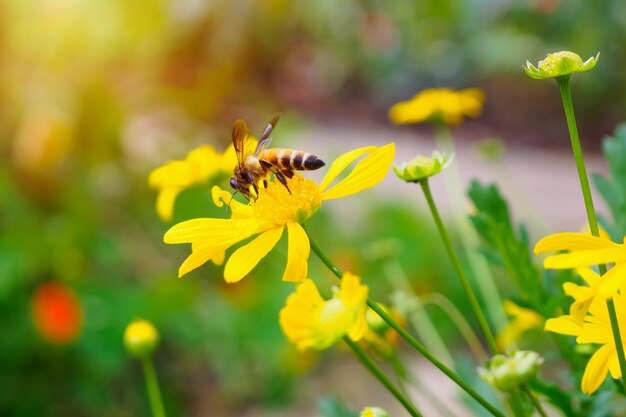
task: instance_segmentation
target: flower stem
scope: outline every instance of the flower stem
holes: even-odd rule
[[[538,400],[527,385],[526,385],[521,388],[521,389],[527,396],[533,405],[537,410],[542,417],[547,417],[547,415],[545,411]]]
[[[160,392],[157,376],[150,357],[146,356],[141,359],[148,395],[151,406],[153,417],[166,417],[166,416]]]
[[[467,384],[463,381],[461,377],[436,358],[418,341],[396,322],[375,302],[371,299],[368,299],[367,304],[373,310],[391,327],[416,350],[429,361],[445,374],[493,415],[497,417],[506,417],[503,413],[497,409]],[[311,247],[316,254],[329,269],[340,279],[344,276],[341,271],[315,242],[307,231]]]
[[[571,95],[569,75],[565,76],[557,77],[556,80],[559,87],[564,109],[574,157],[577,169],[590,229],[593,236],[599,236],[599,230],[594,206],[578,133]],[[614,304],[613,299],[607,299],[607,306],[614,340],[616,347],[620,369],[622,377],[622,387],[626,389],[626,358],[622,341],[617,315]],[[606,265],[598,265],[600,275],[604,275],[607,270]]]
[[[488,323],[483,313],[477,298],[465,273],[462,267],[459,259],[454,249],[450,238],[436,206],[429,187],[428,178],[419,182],[430,209],[431,213],[441,237],[447,252],[458,275],[467,297],[468,297],[471,307],[477,319],[485,337],[492,354],[495,354],[498,350],[495,340]]]
[[[468,270],[471,271],[477,285],[478,291],[483,300],[490,300],[485,307],[487,314],[495,328],[502,328],[509,322],[502,308],[503,303],[487,260],[476,251],[480,241],[478,234],[467,218],[464,210],[465,204],[465,194],[462,183],[458,163],[454,163],[441,173],[444,180],[453,218],[458,234],[459,239],[467,260]],[[456,153],[454,141],[450,127],[442,123],[434,124],[435,141],[438,148],[450,154]]]
[[[382,370],[367,354],[359,345],[355,343],[346,336],[343,339],[346,344],[350,347],[359,360],[379,381],[404,407],[412,417],[422,417],[422,414],[417,409],[397,387],[392,382],[385,374]]]

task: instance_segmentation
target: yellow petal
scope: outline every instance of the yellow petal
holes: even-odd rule
[[[320,185],[320,190],[324,191],[336,177],[348,167],[351,163],[362,155],[366,153],[370,153],[378,149],[374,146],[369,146],[350,151],[340,156],[334,160],[331,166],[327,172]]]
[[[237,282],[247,275],[276,244],[282,235],[283,227],[276,227],[265,232],[249,243],[237,249],[230,257],[226,264],[224,272],[224,278],[226,282],[231,283]]]
[[[597,350],[592,356],[586,366],[582,380],[581,388],[583,393],[591,394],[597,390],[606,378],[609,368],[609,363],[612,355],[616,355],[615,350],[609,345],[604,345]]]
[[[626,261],[626,249],[619,247],[617,248],[607,248],[591,250],[585,250],[564,254],[555,255],[548,257],[544,260],[544,267],[547,269],[562,269],[587,267],[593,265]]]
[[[282,330],[288,339],[297,345],[298,350],[304,350],[313,346],[318,343],[319,312],[325,303],[312,280],[306,278],[287,299],[285,306],[281,310],[279,316],[279,322]]]
[[[165,233],[164,238],[164,242],[169,244],[188,243],[196,241],[208,242],[214,245],[222,245],[222,242],[235,240],[235,243],[260,231],[260,222],[253,219],[247,220],[226,219],[204,218],[199,218],[186,221],[176,224]]]
[[[367,156],[358,163],[347,177],[329,189],[323,192],[322,200],[327,200],[344,197],[349,195],[354,194],[371,187],[381,182],[386,176],[393,161],[395,153],[395,144],[391,143],[374,150]],[[323,183],[322,190],[328,185],[325,178]]]
[[[588,311],[590,306],[593,301],[593,297],[589,297],[591,298],[582,299],[575,302],[570,306],[569,312],[571,317],[578,323],[582,323],[584,320],[584,318]]]
[[[620,247],[621,245],[616,244],[607,240],[587,234],[565,232],[567,233],[557,233],[546,237],[540,240],[536,245],[534,249],[535,254],[543,253],[551,251],[569,250],[574,251],[599,249]]]
[[[401,102],[396,104],[389,109],[388,116],[391,122],[395,124],[402,124],[419,123],[427,120],[432,113],[432,109],[416,100],[417,96],[413,100]]]
[[[549,331],[565,335],[576,336],[580,335],[583,330],[582,325],[578,323],[569,316],[560,316],[560,317],[549,319],[546,322],[544,329],[545,331]]]
[[[611,356],[609,360],[609,370],[610,374],[613,379],[617,379],[621,378],[621,371],[619,363],[618,355],[616,354]]]
[[[308,267],[308,259],[310,252],[310,245],[308,237],[305,231],[298,223],[292,222],[287,222],[288,234],[288,256],[287,265],[283,275],[283,281],[296,282],[301,282],[307,277]]]
[[[225,204],[228,204],[229,209],[233,214],[233,218],[249,217],[252,213],[252,209],[249,205],[243,204],[233,198],[233,194],[220,188],[218,185],[213,186],[211,191],[214,204],[218,207],[224,207]]]
[[[197,268],[211,259],[215,258],[226,249],[224,247],[216,246],[212,246],[210,247],[206,247],[192,252],[186,259],[182,264],[179,269],[178,275],[181,277],[191,271]]]
[[[222,252],[212,258],[211,259],[211,260],[214,264],[218,266],[222,265],[225,259],[225,251],[222,251]]]
[[[583,279],[589,286],[593,286],[599,282],[601,277],[600,275],[593,270],[589,268],[578,268],[576,271]]]
[[[179,188],[162,188],[157,197],[156,207],[157,213],[163,221],[168,222],[172,220],[174,206],[176,197],[180,193],[181,189]]]
[[[367,300],[368,288],[367,286],[361,284],[360,277],[349,272],[346,272],[342,278],[341,283],[341,288],[340,297],[344,305],[348,308],[353,308],[359,304],[363,304]]]
[[[622,288],[626,282],[626,263],[618,263],[606,273],[602,277],[601,281],[598,285],[598,291],[599,295],[605,298],[610,298],[616,293],[618,289]]]
[[[367,320],[366,322],[365,308],[359,312],[356,320],[354,324],[350,328],[347,333],[348,337],[353,341],[358,341],[364,337],[368,330]]]

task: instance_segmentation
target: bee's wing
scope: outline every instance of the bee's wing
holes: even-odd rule
[[[271,142],[271,138],[270,136],[272,132],[279,120],[281,115],[280,113],[276,113],[272,118],[266,127],[261,136],[259,140],[258,144],[256,148],[255,155],[258,155],[262,150],[267,148]]]
[[[238,119],[235,123],[233,128],[232,139],[234,148],[236,153],[238,164],[242,165],[246,157],[251,153],[249,150],[249,146],[247,146],[247,142],[249,143],[251,137],[251,133],[245,121]]]

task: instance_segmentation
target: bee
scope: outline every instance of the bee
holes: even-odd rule
[[[291,193],[287,183],[287,178],[292,178],[295,170],[317,170],[326,164],[316,156],[299,150],[276,148],[267,148],[271,140],[270,136],[281,115],[277,113],[270,121],[261,136],[255,151],[251,153],[252,134],[245,121],[240,119],[236,121],[233,128],[232,139],[238,163],[230,180],[231,187],[245,196],[249,199],[258,198],[258,184],[262,181],[267,189],[267,177],[272,172],[278,181]]]

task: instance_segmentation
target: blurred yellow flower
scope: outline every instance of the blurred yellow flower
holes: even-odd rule
[[[389,415],[387,411],[378,407],[367,407],[361,412],[360,417],[389,417]]]
[[[130,323],[125,329],[123,338],[126,349],[133,356],[142,358],[150,355],[159,343],[159,335],[155,326],[149,321],[141,319],[137,319]]]
[[[597,237],[583,233],[557,233],[541,239],[536,245],[534,249],[535,254],[556,251],[566,250],[571,253],[548,256],[544,261],[544,267],[554,269],[582,268],[600,264],[616,263],[603,277],[597,289],[597,294],[607,298],[612,296],[618,289],[626,283],[626,249],[625,244],[619,244],[612,242],[607,237]]]
[[[157,213],[163,221],[170,221],[172,218],[175,201],[179,193],[188,188],[205,182],[221,173],[231,174],[237,163],[235,152],[231,144],[223,154],[218,153],[212,146],[205,145],[190,151],[184,160],[171,161],[152,171],[149,177],[149,185],[159,191],[157,199]]]
[[[509,300],[505,300],[503,303],[503,307],[506,314],[511,317],[507,324],[498,334],[496,339],[497,339],[498,346],[504,349],[520,339],[522,334],[531,329],[537,327],[543,323],[543,318],[536,312],[530,309],[521,307]]]
[[[456,125],[461,123],[465,116],[472,117],[476,117],[481,113],[484,100],[484,93],[479,89],[472,88],[458,91],[450,89],[426,89],[414,96],[411,100],[400,102],[391,107],[388,114],[390,120],[395,124],[411,124],[429,121],[439,121],[451,125]]]
[[[230,204],[231,219],[201,218],[182,222],[172,227],[164,236],[164,241],[169,244],[192,243],[192,253],[179,268],[179,276],[186,274],[209,260],[224,259],[224,253],[228,248],[249,237],[259,234],[254,240],[239,248],[232,254],[225,265],[224,276],[226,282],[237,282],[247,275],[276,244],[287,227],[288,234],[288,253],[287,265],[283,275],[285,281],[300,282],[306,278],[310,248],[308,237],[301,225],[317,211],[323,201],[349,196],[371,187],[383,180],[389,170],[395,154],[395,144],[391,143],[382,147],[369,146],[348,152],[335,160],[320,185],[297,174],[288,181],[289,190],[277,181],[269,181],[267,188],[261,190],[257,199],[246,204],[232,200],[231,194],[216,186],[213,189],[213,198],[216,205]],[[329,188],[330,183],[361,155],[366,155],[345,178]]]
[[[314,349],[319,350],[328,348],[346,335],[353,341],[357,341],[361,339],[368,329],[365,316],[368,293],[368,287],[360,284],[360,277],[346,272],[341,281],[341,289],[333,287],[333,298],[327,301],[322,298],[314,282],[310,279],[305,279],[287,299],[285,307],[281,310],[279,320],[283,332],[289,340],[295,344],[298,350]]]
[[[566,335],[577,336],[576,340],[577,344],[597,344],[602,345],[592,356],[586,366],[582,380],[581,389],[585,394],[591,394],[596,391],[605,379],[609,371],[613,379],[621,378],[621,374],[608,311],[606,303],[597,299],[589,305],[588,313],[581,324],[571,316],[567,315],[547,320],[544,330]],[[626,296],[618,292],[613,297],[619,325],[622,329],[626,328]]]

